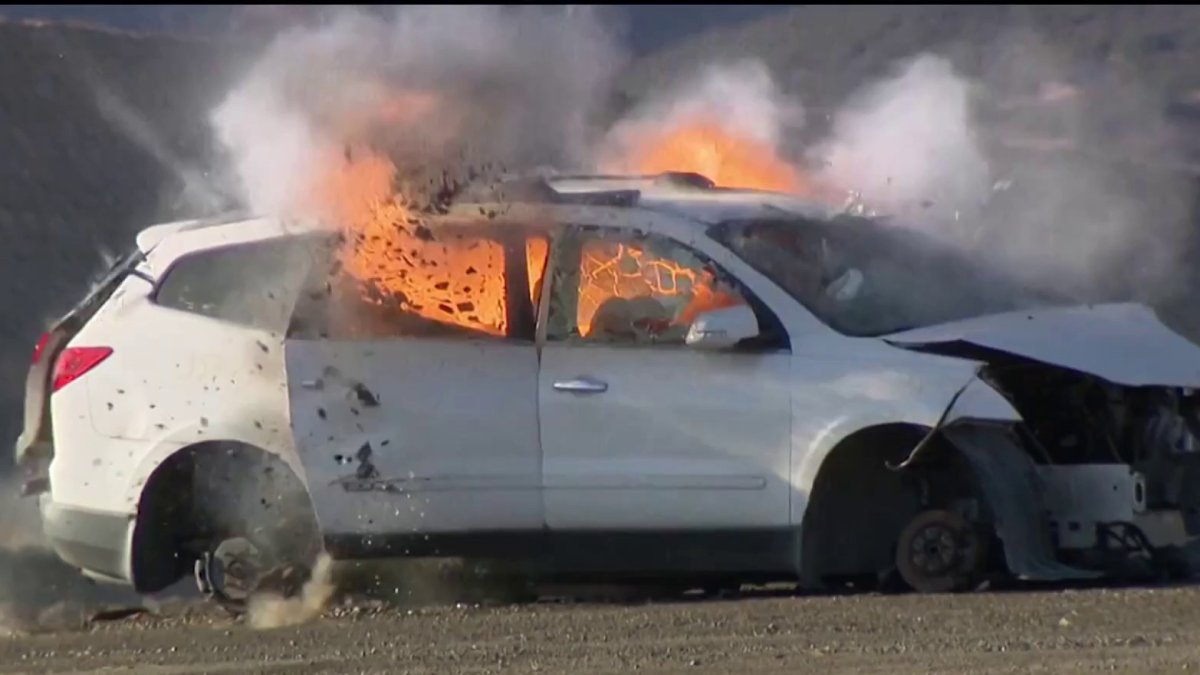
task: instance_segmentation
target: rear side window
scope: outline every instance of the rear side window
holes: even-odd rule
[[[313,267],[296,306],[289,330],[289,338],[368,340],[392,338],[455,338],[533,341],[534,313],[549,246],[546,237],[480,230],[471,228],[444,226],[435,228],[398,228],[385,240],[367,240],[326,247],[326,261]]]
[[[285,329],[302,282],[312,263],[313,242],[299,237],[225,247],[185,256],[172,265],[156,291],[155,300],[159,305],[245,326],[281,332]]]

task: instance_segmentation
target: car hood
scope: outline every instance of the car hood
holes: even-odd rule
[[[1168,328],[1149,307],[1140,304],[1123,303],[1033,310],[990,315],[891,334],[883,337],[890,344],[905,347],[926,347],[942,344],[962,342],[1093,375],[1117,384],[1132,386],[1167,386],[1200,388],[1200,347]]]

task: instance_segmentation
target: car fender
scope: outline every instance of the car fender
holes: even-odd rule
[[[126,501],[131,511],[136,510],[146,485],[158,467],[181,450],[203,443],[227,442],[253,446],[277,457],[289,467],[308,490],[308,483],[306,474],[293,445],[290,429],[283,429],[273,433],[272,429],[254,429],[255,433],[217,435],[210,432],[211,426],[203,426],[197,422],[172,429],[150,442],[150,449],[137,464],[126,495]]]
[[[897,424],[912,425],[927,432],[941,425],[964,419],[975,419],[1003,422],[1019,422],[1022,418],[1005,397],[977,376],[976,366],[951,368],[934,376],[927,372],[918,373],[901,369],[880,371],[861,371],[831,379],[816,387],[798,382],[793,395],[792,466],[791,478],[793,489],[792,522],[796,527],[802,523],[808,499],[823,463],[833,450],[855,433],[874,427]]]

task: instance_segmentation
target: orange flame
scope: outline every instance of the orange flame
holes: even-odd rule
[[[507,289],[505,281],[504,249],[500,243],[487,239],[432,231],[403,204],[395,193],[396,166],[384,156],[361,150],[350,157],[326,165],[331,168],[320,179],[313,194],[320,214],[337,225],[346,236],[346,243],[337,251],[342,272],[357,285],[363,298],[374,305],[395,307],[402,314],[412,315],[443,325],[463,327],[493,335],[504,335],[507,331]]]
[[[638,310],[638,318],[658,324],[650,327],[654,333],[671,327],[686,328],[702,312],[745,304],[738,295],[720,287],[711,275],[687,267],[667,258],[657,257],[635,244],[593,240],[585,243],[581,253],[579,298],[576,313],[576,324],[581,335],[590,336],[598,312],[605,302],[613,298],[625,299],[654,298],[663,311],[661,316],[651,317]]]
[[[719,185],[726,187],[758,189],[794,193],[809,192],[809,181],[794,167],[779,157],[768,144],[736,134],[713,122],[697,120],[659,131],[642,133],[633,145],[625,162],[641,173],[657,173],[670,171],[695,172],[706,176]]]

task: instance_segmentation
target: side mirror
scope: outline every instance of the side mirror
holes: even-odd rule
[[[708,350],[719,350],[731,348],[744,339],[759,336],[759,327],[757,318],[752,309],[745,304],[733,307],[701,313],[692,323],[687,334],[685,341],[688,346]]]

